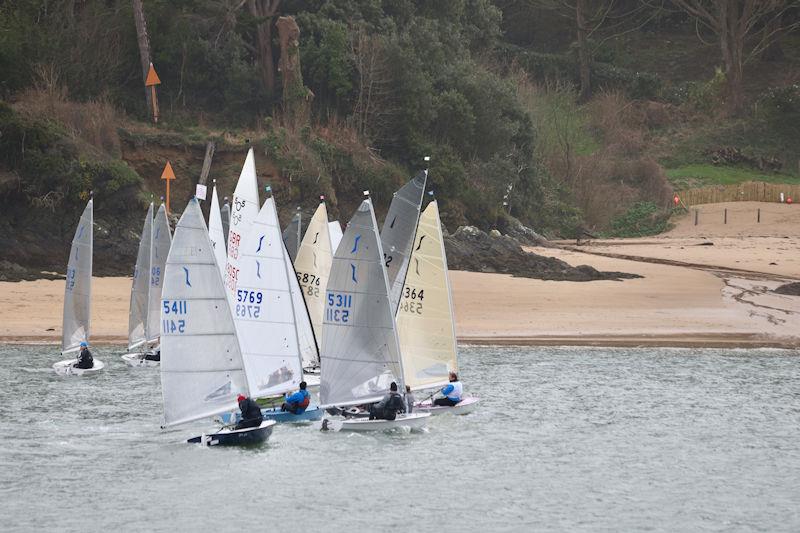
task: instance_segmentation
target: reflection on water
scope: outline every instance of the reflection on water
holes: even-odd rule
[[[0,347],[0,429],[5,438],[0,451],[0,523],[5,531],[49,527],[68,530],[183,530],[191,528],[358,531],[450,529],[464,531],[529,530],[742,530],[797,531],[800,527],[800,379],[798,352],[730,350],[462,347],[462,375],[467,391],[483,397],[479,411],[466,417],[436,417],[425,432],[363,435],[319,432],[307,427],[278,426],[267,445],[257,449],[205,449],[180,442],[211,423],[163,431],[158,369],[128,368],[107,348],[98,348],[95,355],[108,364],[99,375],[80,378],[57,377],[48,367],[59,358],[56,347]]]

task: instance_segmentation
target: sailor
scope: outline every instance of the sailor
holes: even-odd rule
[[[73,366],[74,368],[85,369],[89,369],[93,368],[93,357],[91,353],[88,348],[88,344],[85,342],[80,342],[80,352],[78,356],[77,361]]]
[[[441,406],[454,406],[461,401],[463,390],[461,382],[459,381],[456,373],[451,371],[449,374],[449,384],[439,391],[445,396],[443,398],[439,398],[434,401],[434,405]]]
[[[146,352],[144,356],[144,359],[150,361],[160,361],[160,347],[150,351]]]
[[[241,411],[241,421],[237,423],[235,428],[236,430],[241,429],[260,426],[263,420],[263,416],[260,408],[256,402],[250,398],[240,394],[237,398],[238,404]]]
[[[404,396],[405,406],[406,413],[412,413],[415,400],[414,396],[409,385],[405,386],[406,391]]]
[[[399,393],[396,382],[390,383],[390,391],[382,400],[370,406],[370,412],[369,419],[372,420],[376,419],[395,420],[398,412],[405,412],[406,408],[403,398]]]
[[[306,391],[307,385],[303,380],[299,385],[300,389],[291,395],[285,397],[285,402],[281,405],[281,410],[290,412],[296,415],[302,414],[306,409],[310,402],[310,394]]]

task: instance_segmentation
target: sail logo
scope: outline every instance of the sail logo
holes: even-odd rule
[[[257,259],[256,261],[257,270],[256,274],[259,279],[261,279],[260,270],[260,263]]]
[[[351,264],[352,276],[352,281],[356,283],[358,283],[358,281],[356,277],[356,266],[353,264]]]
[[[422,242],[426,236],[424,235],[423,234],[420,238],[418,245],[415,249],[415,251],[419,251],[419,250],[421,246]]]
[[[213,391],[204,398],[204,401],[209,402],[218,400],[232,395],[232,382],[228,380],[228,382]]]
[[[261,235],[259,239],[258,247],[256,251],[256,253],[260,252],[261,251],[263,242],[265,235]]]
[[[183,269],[185,273],[185,283],[188,287],[192,287],[189,277],[189,271],[188,267],[183,267]]]
[[[359,234],[355,237],[353,249],[351,250],[351,254],[358,252],[359,242],[362,236]]]
[[[80,240],[82,237],[84,229],[84,227],[82,224],[79,229],[78,236],[77,234],[76,240]]]
[[[314,240],[312,244],[316,244],[318,239],[319,232],[317,232],[316,231]]]
[[[393,229],[396,221],[397,216],[395,215],[391,222],[389,227]]]
[[[420,265],[419,258],[415,258],[416,265],[415,270],[417,275],[421,275],[420,272],[419,267]]]

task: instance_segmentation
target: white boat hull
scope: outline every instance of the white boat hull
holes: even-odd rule
[[[145,353],[129,353],[121,356],[121,359],[128,365],[132,367],[155,367],[160,366],[160,361],[148,360],[144,358]]]
[[[58,375],[79,375],[90,374],[102,370],[105,365],[100,359],[93,359],[93,367],[89,369],[79,369],[72,366],[78,361],[74,358],[72,359],[66,360],[55,363],[52,367]]]
[[[431,413],[421,412],[415,412],[410,414],[399,414],[395,420],[384,420],[380,419],[370,420],[367,418],[359,418],[347,419],[341,423],[341,431],[352,431],[359,432],[388,430],[405,427],[412,429],[417,429],[425,426]]]
[[[433,405],[431,401],[426,401],[416,405],[414,409],[416,411],[427,412],[433,415],[438,415],[448,413],[456,415],[463,415],[471,413],[475,410],[480,399],[472,397],[465,398],[455,406],[439,406]]]

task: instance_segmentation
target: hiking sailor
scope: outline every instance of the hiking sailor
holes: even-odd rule
[[[434,405],[439,406],[454,406],[460,402],[462,398],[463,391],[461,382],[459,381],[456,373],[451,371],[449,374],[449,379],[450,383],[439,391],[445,396],[443,398],[439,398],[434,401]]]
[[[306,391],[307,385],[303,380],[299,385],[299,391],[285,397],[285,401],[281,407],[281,411],[287,411],[297,415],[304,413],[310,402],[310,394]]]
[[[77,361],[73,366],[74,368],[85,369],[91,369],[94,365],[93,361],[93,357],[91,353],[88,348],[88,345],[85,341],[80,343],[80,352],[78,356]]]
[[[241,413],[241,421],[236,424],[235,428],[236,430],[253,427],[259,427],[264,419],[260,408],[255,401],[239,393],[237,399]]]
[[[398,392],[398,388],[396,382],[390,383],[390,391],[384,398],[375,404],[371,404],[369,411],[369,419],[372,420],[376,419],[395,420],[398,412],[406,412],[406,406],[403,398]]]

